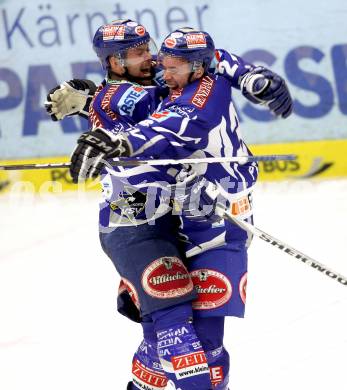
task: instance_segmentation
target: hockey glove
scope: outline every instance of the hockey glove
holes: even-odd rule
[[[273,112],[276,116],[280,116],[283,118],[287,118],[292,112],[293,108],[293,104],[291,96],[287,86],[285,80],[275,73],[263,67],[256,67],[256,68],[247,73],[242,78],[240,86],[242,94],[249,100],[256,104],[260,104],[268,106],[271,112]]]
[[[127,135],[119,134],[115,135],[110,131],[100,128],[96,128],[95,130],[84,133],[79,137],[77,145],[71,157],[70,173],[75,184],[88,178],[94,178],[98,176],[105,165],[107,159],[123,156],[130,156],[132,148],[126,136]]]
[[[175,189],[174,198],[176,206],[187,219],[197,222],[206,222],[213,223],[218,221],[222,218],[216,214],[216,205],[220,194],[216,185],[206,179],[202,176],[198,175],[192,169],[190,165],[189,168],[186,168],[180,171],[176,178],[177,183]]]
[[[88,118],[89,106],[96,90],[96,86],[93,82],[89,80],[74,79],[69,81],[64,82],[50,91],[47,96],[47,100],[45,103],[45,107],[52,120],[55,121],[61,120],[66,116],[76,115],[78,114],[84,118]]]

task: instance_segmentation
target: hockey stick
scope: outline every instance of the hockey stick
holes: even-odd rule
[[[112,159],[110,162],[112,166],[138,166],[142,165],[159,166],[171,165],[186,164],[213,163],[228,163],[235,162],[240,164],[244,164],[248,162],[269,161],[273,161],[296,160],[296,155],[288,154],[290,155],[271,155],[249,156],[225,157],[188,158],[175,160],[173,159],[150,159],[146,160],[142,159],[120,158]],[[45,169],[53,169],[68,168],[70,165],[70,161],[65,163],[30,164],[4,165],[0,165],[0,170],[22,170]]]
[[[225,219],[237,225],[243,229],[258,237],[268,243],[274,246],[298,260],[304,263],[343,285],[347,287],[347,278],[341,274],[329,268],[323,264],[306,255],[289,245],[265,232],[246,222],[237,218],[231,214],[227,213],[223,206],[217,205],[218,210],[218,214],[222,216]]]

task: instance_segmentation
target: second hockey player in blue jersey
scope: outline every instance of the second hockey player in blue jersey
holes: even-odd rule
[[[162,46],[161,58],[164,69],[164,78],[171,91],[151,117],[131,129],[113,128],[108,131],[100,127],[81,136],[79,154],[82,162],[94,157],[86,172],[92,176],[100,170],[100,159],[123,155],[178,158],[185,157],[247,155],[249,152],[239,133],[237,117],[231,101],[231,87],[234,83],[242,88],[245,96],[257,103],[267,104],[277,115],[288,116],[291,110],[291,100],[283,80],[267,70],[248,67],[247,71],[235,76],[237,68],[230,72],[236,77],[229,79],[207,73],[207,69],[214,56],[213,42],[207,33],[190,29],[180,29],[169,35]],[[224,315],[243,316],[244,310],[247,263],[247,235],[238,228],[222,222],[211,223],[208,219],[200,224],[186,211],[182,221],[181,231],[186,239],[186,253],[190,260],[188,267],[198,295],[194,303],[194,328],[187,324],[191,311],[186,304],[172,305],[164,310],[158,310],[149,313],[157,334],[159,357],[167,377],[183,389],[199,388],[206,389],[213,383],[219,389],[226,389],[228,381],[228,355],[223,346]],[[223,164],[214,166],[201,165],[199,174],[216,184],[234,213],[243,218],[251,218],[252,212],[249,194],[257,175],[256,164]],[[168,293],[161,285],[167,283],[164,269],[178,270],[179,264],[170,258],[165,261],[150,263],[143,271],[140,289],[140,300],[144,300],[144,295],[166,298]],[[186,349],[185,355],[174,346],[166,349],[164,341],[173,334],[181,335]],[[169,171],[161,172],[151,184],[163,183],[172,184],[178,167],[171,167]],[[200,340],[204,349],[189,349]],[[119,178],[119,173],[114,174],[112,168],[109,185],[113,186],[112,177]],[[194,373],[191,379],[186,378],[186,372],[193,369]],[[205,374],[207,362],[210,369],[210,380]],[[135,111],[123,106],[125,114]],[[107,92],[97,106],[101,108]],[[109,109],[111,104],[104,104],[103,111]],[[73,160],[73,169],[80,166]],[[217,369],[219,374],[214,378],[212,374]],[[233,68],[224,66],[221,71]],[[198,337],[193,344],[195,331]],[[147,336],[154,340],[156,335]],[[148,181],[144,187],[150,188]],[[133,182],[135,186],[143,183]]]

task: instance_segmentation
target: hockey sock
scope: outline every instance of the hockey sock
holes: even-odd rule
[[[192,309],[190,303],[185,303],[151,313],[157,335],[159,359],[169,381],[177,390],[208,390],[212,389],[210,378],[209,370],[205,353],[197,336],[192,323]]]
[[[138,389],[155,390],[161,390],[165,389],[167,383],[167,379],[160,363],[157,351],[157,341],[153,323],[151,320],[146,318],[142,323],[144,338],[134,356],[132,366],[132,384],[129,384],[129,389],[132,390]]]
[[[223,345],[224,331],[224,317],[213,317],[201,318],[194,316],[194,328],[205,352],[210,371],[211,381],[214,387],[214,390],[228,390],[230,360],[229,355]]]

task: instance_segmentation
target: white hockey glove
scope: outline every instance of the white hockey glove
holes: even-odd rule
[[[62,120],[65,116],[78,115],[88,119],[89,111],[89,106],[97,87],[91,80],[74,79],[72,80],[66,81],[49,91],[45,105],[46,110],[53,121]]]
[[[187,219],[197,222],[206,222],[213,223],[219,221],[221,218],[216,212],[217,201],[220,200],[220,193],[216,185],[205,178],[194,171],[190,165],[181,170],[176,177],[176,183],[174,197],[176,206]]]
[[[105,165],[107,159],[123,156],[131,156],[132,148],[126,136],[126,135],[120,133],[116,135],[109,131],[102,128],[97,128],[92,131],[84,132],[79,138],[75,149],[72,154],[71,158],[70,173],[75,184],[88,178],[94,178],[98,176]]]
[[[242,94],[249,100],[256,104],[260,104],[268,106],[270,110],[274,115],[286,118],[292,113],[293,107],[292,99],[289,91],[284,79],[275,73],[263,67],[258,67],[245,74],[242,79],[240,86]]]

